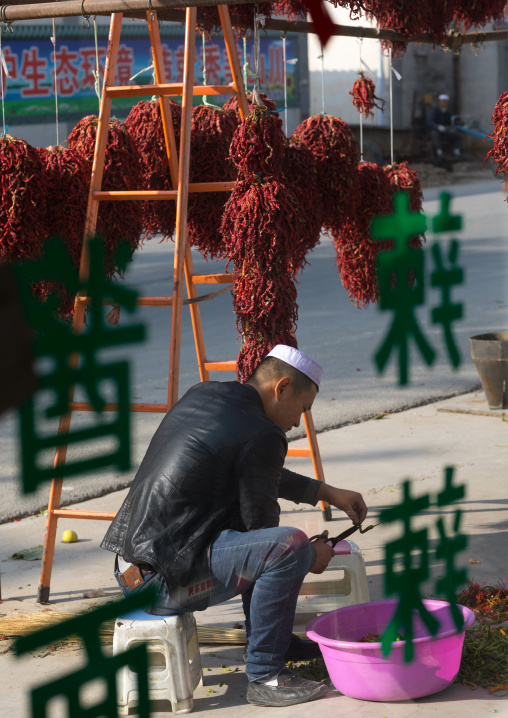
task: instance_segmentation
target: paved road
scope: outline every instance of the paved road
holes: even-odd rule
[[[333,244],[325,238],[310,256],[310,264],[301,275],[298,293],[299,310],[298,337],[300,348],[314,357],[324,366],[324,378],[313,412],[317,429],[322,431],[371,417],[383,412],[397,411],[439,398],[467,392],[480,385],[469,355],[469,337],[477,333],[506,328],[508,293],[505,279],[508,259],[506,222],[508,210],[498,181],[489,182],[446,189],[456,197],[453,208],[465,218],[465,229],[461,234],[461,264],[466,269],[466,284],[454,291],[454,299],[465,303],[465,317],[457,326],[455,335],[463,356],[463,365],[454,372],[448,362],[439,330],[429,325],[429,309],[418,310],[419,323],[439,353],[433,368],[427,368],[413,351],[411,358],[411,385],[405,389],[397,386],[393,362],[382,377],[375,370],[372,358],[387,329],[389,318],[375,306],[360,310],[349,302],[336,273]],[[148,341],[129,350],[133,375],[132,399],[147,402],[163,402],[167,390],[170,314],[169,309],[140,308],[139,317],[147,323]],[[2,450],[0,521],[36,512],[47,503],[49,487],[45,486],[29,497],[20,496],[17,488],[16,423],[13,414],[0,419]],[[145,294],[156,295],[171,293],[172,245],[151,241],[137,255],[125,279]],[[230,293],[201,305],[208,359],[233,359],[238,347]],[[100,495],[127,485],[135,472],[104,471],[99,474],[66,481],[62,501],[69,503]],[[199,380],[189,316],[186,310],[183,321],[180,394]],[[134,465],[138,463],[160,419],[160,415],[133,415]],[[436,214],[438,190],[426,191],[425,212]],[[220,271],[220,267],[206,263],[198,257],[195,263],[197,272]],[[438,302],[437,290],[428,290],[431,306]],[[222,380],[234,375],[217,374],[211,378]],[[71,457],[84,453],[82,449],[71,451]],[[135,321],[124,314],[122,322]],[[302,434],[296,429],[290,439]]]

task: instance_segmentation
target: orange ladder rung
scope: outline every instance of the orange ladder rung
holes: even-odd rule
[[[52,509],[52,515],[61,518],[91,519],[100,520],[113,520],[116,515],[116,512],[93,511],[73,509],[59,509]]]
[[[158,201],[176,200],[178,195],[178,190],[115,190],[108,191],[102,190],[97,190],[92,193],[94,200],[107,201],[131,201],[135,200]],[[202,193],[231,191],[234,187],[236,183],[233,181],[223,181],[225,182],[193,183],[189,183],[189,192],[194,193]]]
[[[230,284],[234,283],[236,276],[232,274],[223,273],[225,274],[193,274],[191,280],[193,284]]]
[[[131,412],[152,413],[150,412],[159,413],[166,413],[169,409],[168,404],[154,403],[132,403],[128,405]],[[74,402],[70,402],[70,410],[75,411],[96,411],[89,402]],[[106,403],[103,411],[109,412],[118,411],[118,403]]]
[[[105,87],[105,93],[107,97],[141,97],[154,95],[163,97],[180,96],[183,94],[183,83],[163,83],[159,85],[139,85],[125,86]],[[212,95],[232,95],[237,94],[237,89],[232,85],[193,85],[193,96]]]

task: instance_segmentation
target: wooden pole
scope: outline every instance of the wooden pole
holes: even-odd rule
[[[95,151],[93,163],[79,274],[80,281],[87,282],[89,274],[89,252],[88,241],[95,233],[99,203],[94,198],[94,192],[101,188],[112,100],[102,93]],[[58,519],[56,512],[60,505],[62,486],[62,480],[53,479],[50,491],[45,541],[38,592],[38,601],[45,604],[49,599],[49,594]],[[122,19],[122,14],[113,15],[110,28],[108,48],[105,65],[104,83],[114,82]],[[86,305],[79,294],[74,303],[73,328],[74,333],[80,334],[83,328]],[[72,409],[60,420],[59,434],[64,435],[70,431]],[[67,444],[56,449],[54,466],[58,467],[66,462]],[[76,354],[71,356],[69,363],[72,369],[77,368],[79,356]],[[70,401],[74,395],[74,386],[70,391]]]
[[[178,195],[176,213],[175,246],[173,282],[173,294],[168,391],[168,405],[170,409],[177,401],[178,395],[183,295],[184,267],[187,238],[187,222],[188,190],[190,170],[190,150],[194,76],[196,24],[196,7],[186,9],[185,49],[183,77],[184,87],[182,98],[182,108],[179,165],[178,170]]]
[[[256,0],[153,0],[150,7],[150,0],[84,0],[83,7],[81,0],[63,0],[59,2],[47,2],[36,0],[26,5],[23,0],[13,0],[4,6],[2,21],[11,22],[35,19],[48,19],[62,17],[75,17],[84,15],[109,15],[113,13],[121,12],[127,17],[144,18],[147,11],[152,10],[157,11],[158,19],[185,23],[185,12],[176,8],[229,5],[230,4],[252,4]],[[391,41],[436,44],[435,39],[430,34],[420,33],[408,39],[393,30],[353,25],[348,26],[335,24],[332,35]],[[481,44],[494,41],[503,41],[508,39],[508,30],[494,30],[482,32],[471,32],[463,34],[449,31],[439,46],[454,49],[466,44]],[[265,28],[285,32],[311,34],[315,33],[314,26],[311,22],[299,21],[293,23],[283,19],[272,18],[266,21]],[[233,14],[232,22],[235,27],[250,27],[250,25]],[[203,25],[207,27],[207,21],[203,18]],[[201,21],[198,13],[197,19]]]

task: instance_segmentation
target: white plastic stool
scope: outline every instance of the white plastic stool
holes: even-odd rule
[[[334,547],[335,554],[325,572],[340,572],[344,575],[332,580],[320,580],[304,581],[298,597],[293,631],[297,634],[305,635],[306,626],[310,620],[320,614],[346,606],[358,604],[370,601],[365,564],[360,550],[354,542],[349,540],[343,540]]]
[[[196,622],[192,613],[187,613],[177,616],[156,616],[147,614],[140,610],[116,618],[113,641],[113,654],[117,655],[140,643],[146,643],[149,663],[148,682],[150,700],[166,700],[171,702],[173,713],[190,713],[193,709],[193,691],[201,681],[202,672]],[[137,675],[127,665],[117,673],[118,715],[127,715],[131,704],[138,703]]]

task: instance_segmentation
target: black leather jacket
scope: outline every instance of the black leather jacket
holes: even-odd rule
[[[319,482],[283,468],[287,447],[286,435],[265,415],[260,395],[252,386],[231,382],[204,382],[192,387],[165,416],[151,442],[127,496],[101,544],[102,548],[115,552],[131,563],[147,563],[163,576],[168,588],[186,585],[192,576],[209,576],[208,549],[217,533],[228,528],[243,531],[274,527],[279,525],[279,498],[316,505]]]

